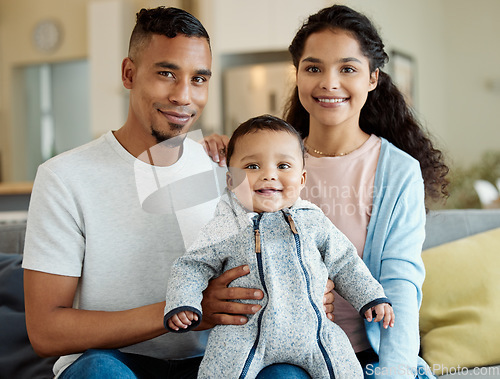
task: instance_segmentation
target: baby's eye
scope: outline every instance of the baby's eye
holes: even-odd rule
[[[245,167],[247,169],[256,170],[254,169],[259,169],[259,166],[256,164],[250,164]]]
[[[278,169],[287,169],[291,167],[291,165],[286,163],[283,163],[278,165]]]

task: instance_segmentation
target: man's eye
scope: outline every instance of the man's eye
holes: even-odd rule
[[[201,84],[207,81],[208,80],[204,77],[198,76],[200,77],[195,77],[193,78],[193,82],[198,83],[196,84]]]
[[[161,71],[160,70],[159,75],[167,77],[173,77],[173,73],[168,71]]]

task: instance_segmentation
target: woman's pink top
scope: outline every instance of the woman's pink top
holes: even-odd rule
[[[362,258],[368,225],[370,218],[373,196],[374,179],[381,146],[381,139],[372,134],[367,141],[359,148],[348,155],[336,157],[316,157],[306,154],[306,164],[307,176],[306,185],[301,194],[302,198],[310,201],[320,207],[338,229],[344,233],[356,247],[358,254]],[[365,331],[363,319],[355,309],[339,295],[335,293],[334,309],[335,321],[344,331],[348,336],[356,353],[370,348]]]

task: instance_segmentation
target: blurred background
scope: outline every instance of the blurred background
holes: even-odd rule
[[[379,29],[391,59],[385,70],[390,73],[412,103],[417,115],[432,134],[437,145],[445,154],[452,171],[451,197],[446,204],[435,207],[462,208],[494,206],[499,197],[495,184],[500,175],[500,45],[497,38],[500,33],[500,0],[352,0],[338,1],[314,0],[181,0],[174,1],[127,0],[0,0],[0,183],[0,195],[10,193],[23,182],[24,192],[28,193],[38,165],[52,156],[87,142],[122,125],[127,115],[128,94],[121,84],[120,65],[127,53],[128,41],[138,9],[162,5],[180,7],[192,13],[202,21],[211,36],[213,55],[213,73],[208,104],[198,124],[205,135],[215,132],[228,134],[241,122],[256,114],[271,113],[279,116],[294,80],[287,49],[296,31],[307,16],[326,6],[340,2],[361,11],[371,18]],[[491,183],[489,203],[482,202],[475,187],[478,179]]]

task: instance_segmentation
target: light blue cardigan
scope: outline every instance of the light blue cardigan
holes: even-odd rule
[[[427,364],[418,355],[420,346],[419,329],[419,310],[422,298],[422,285],[426,274],[421,256],[422,247],[425,237],[425,223],[426,217],[424,199],[424,185],[419,162],[381,137],[382,143],[376,172],[372,214],[368,227],[363,259],[373,275],[382,285],[388,298],[391,299],[396,318],[395,327],[386,329],[381,328],[379,324],[365,322],[368,340],[380,359],[378,368],[367,369],[368,373],[379,374],[385,378],[398,378],[407,377],[434,378]],[[367,377],[379,377],[376,375]]]

